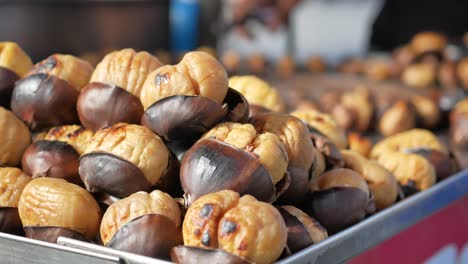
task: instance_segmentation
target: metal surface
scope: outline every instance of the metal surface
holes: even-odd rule
[[[437,184],[431,188],[423,192],[419,193],[400,202],[333,236],[319,243],[301,251],[283,260],[278,262],[278,264],[294,263],[312,263],[317,264],[324,263],[329,264],[338,263],[342,263],[393,236],[404,230],[468,194],[468,169],[465,170]]]

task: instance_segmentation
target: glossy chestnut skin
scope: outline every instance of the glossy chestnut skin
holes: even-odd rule
[[[316,219],[331,235],[345,228],[362,220],[367,215],[373,213],[375,209],[374,202],[367,185],[361,175],[356,172],[349,169],[334,169],[323,174],[315,178],[310,194],[303,204],[304,211]]]
[[[6,68],[0,66],[0,106],[8,108],[10,108],[10,104],[11,98],[15,84],[16,81],[20,79],[20,77],[14,72]]]
[[[420,155],[428,160],[434,168],[437,178],[439,181],[449,177],[453,175],[458,171],[458,167],[455,160],[448,154],[444,152],[437,150],[421,147],[423,148],[419,148],[409,149],[404,152],[408,153],[412,153]]]
[[[253,263],[244,258],[227,252],[223,250],[219,249],[211,249],[195,247],[185,246],[178,246],[171,249],[171,260],[176,263],[183,264],[197,264],[202,263],[225,264],[251,264]]]
[[[22,158],[22,167],[25,173],[32,176],[33,178],[42,177],[62,178],[72,183],[83,186],[83,182],[81,180],[78,172],[79,162],[79,154],[72,146],[66,143],[57,141],[40,140],[31,144],[26,150]]]
[[[24,232],[20,217],[19,216],[18,209],[14,207],[0,207],[0,232],[5,233],[7,233],[17,235],[24,235]]]
[[[83,88],[77,100],[77,109],[80,121],[88,130],[96,131],[102,128],[121,122],[133,124],[138,124],[143,113],[143,106],[139,98],[117,86],[108,84],[93,82]]]

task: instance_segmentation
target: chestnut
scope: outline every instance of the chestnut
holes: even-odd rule
[[[277,208],[284,220],[287,227],[288,233],[287,246],[291,253],[295,253],[309,246],[320,242],[328,237],[328,233],[316,220],[305,213],[299,209],[293,206],[285,205]]]
[[[427,32],[421,32],[413,36],[411,40],[411,49],[417,54],[422,54],[430,52],[442,52],[445,48],[447,44],[447,40],[445,36],[436,32],[425,31]]]
[[[31,182],[31,177],[22,172],[20,169],[12,167],[0,167],[0,232],[14,234],[18,235],[23,234],[22,226],[18,211],[18,203],[22,192],[27,183]]]
[[[236,52],[232,51],[228,51],[222,56],[221,60],[223,65],[229,73],[233,73],[237,72],[238,69],[240,64],[240,57]]]
[[[171,155],[161,138],[144,126],[129,124],[119,123],[110,127],[99,130],[91,139],[80,159],[79,168],[79,174],[88,191],[93,192],[103,192],[120,198],[126,197],[138,191],[148,191],[155,187],[168,191],[172,190],[173,184],[177,184],[178,178],[177,172],[178,166],[177,159]]]
[[[206,133],[185,155],[181,165],[180,174],[181,184],[186,196],[188,205],[203,195],[228,188],[243,194],[250,194],[263,201],[271,202],[276,200],[277,194],[275,184],[278,188],[278,192],[282,191],[283,183],[288,180],[284,178],[288,164],[288,155],[286,148],[277,135],[268,132],[258,133],[252,125],[226,122],[219,124]]]
[[[454,89],[457,88],[458,84],[456,73],[457,66],[454,62],[450,60],[446,60],[441,63],[438,70],[437,80],[443,87],[448,88]]]
[[[163,65],[158,59],[146,52],[136,52],[132,49],[125,49],[107,54],[97,66],[91,77],[90,82],[81,92],[77,104],[77,109],[80,120],[84,127],[93,131],[121,122],[135,124],[139,124],[143,111],[143,106],[139,98],[144,83],[148,74]]]
[[[281,197],[281,201],[291,203],[298,202],[304,199],[310,179],[315,173],[313,164],[315,159],[313,155],[314,153],[314,146],[310,139],[310,135],[306,125],[299,119],[290,115],[275,113],[261,113],[251,118],[251,122],[259,133],[269,132],[277,135],[286,148],[289,162],[287,170],[291,178],[291,183],[289,187]]]
[[[317,55],[315,55],[308,58],[306,64],[307,69],[312,73],[321,73],[326,71],[326,64],[324,60],[321,56]]]
[[[441,115],[438,104],[429,97],[427,96],[415,95],[410,99],[416,113],[417,121],[419,127],[434,128],[438,125]]]
[[[341,230],[362,220],[367,215],[374,212],[375,208],[373,198],[368,186],[362,175],[350,169],[339,168],[331,170],[314,178],[311,188],[311,193],[303,205],[305,212],[313,217],[330,233],[333,234]]]
[[[393,53],[392,56],[397,68],[396,71],[399,74],[405,68],[410,64],[412,63],[416,55],[411,46],[407,44],[397,48]]]
[[[463,99],[456,104],[454,108],[450,113],[450,140],[452,144],[461,149],[468,149],[468,99]]]
[[[344,93],[341,98],[341,104],[346,108],[351,110],[354,116],[353,122],[350,129],[355,130],[362,132],[367,130],[369,128],[373,115],[374,110],[374,106],[371,100],[371,93],[366,87],[362,86],[358,86],[351,91]]]
[[[251,75],[245,75],[243,76],[234,76],[229,79],[229,86],[241,93],[247,100],[251,105],[258,105],[263,107],[269,110],[277,112],[283,112],[285,109],[285,104],[282,98],[276,89],[272,88],[268,83],[261,79],[255,76]]]
[[[291,113],[291,115],[297,117],[307,124],[310,127],[317,130],[331,140],[337,147],[342,148],[346,148],[348,144],[345,132],[334,120],[330,115],[314,110],[303,110],[301,111],[296,111]]]
[[[27,127],[11,112],[0,106],[0,164],[6,166],[14,166],[18,165],[21,161],[21,157],[31,141],[31,135]]]
[[[362,156],[358,153],[350,150],[342,150],[341,153],[344,163],[344,167],[351,169],[359,173],[363,176],[367,183],[374,198],[376,209],[379,210],[385,209],[395,203],[398,197],[399,187],[395,176],[375,161],[369,160]]]
[[[319,175],[325,171],[325,170],[343,167],[343,162],[340,150],[331,140],[319,132],[310,129],[310,137],[312,141],[314,146],[319,153],[319,156],[315,151],[314,156],[314,169],[311,171],[315,172],[314,175]],[[325,167],[323,170],[321,167],[321,160],[323,157]]]
[[[276,69],[278,73],[281,77],[289,77],[294,73],[295,69],[295,62],[293,58],[291,56],[287,55],[280,58],[277,63]]]
[[[266,65],[266,61],[265,57],[261,54],[257,53],[258,54],[253,54],[247,58],[247,64],[249,72],[256,75],[261,75],[265,70]]]
[[[22,49],[19,45],[13,42],[0,42],[0,106],[2,107],[9,108],[12,94],[14,88],[15,82],[26,75],[27,71],[32,67],[32,63],[31,59]]]
[[[346,59],[337,66],[337,71],[341,73],[350,74],[360,74],[364,72],[364,63],[361,59],[355,58],[348,58],[350,59]]]
[[[341,95],[343,95],[339,92],[335,90],[330,90],[332,91],[325,91],[319,95],[318,101],[320,109],[321,110],[326,113],[331,113],[336,106],[340,103]]]
[[[50,141],[58,141],[66,143],[72,146],[80,155],[83,154],[89,141],[90,141],[93,135],[93,132],[82,127],[78,125],[65,125],[63,126],[59,126],[51,128],[44,136],[42,139]]]
[[[401,76],[401,81],[405,84],[412,87],[419,88],[425,88],[431,85],[433,85],[436,79],[436,73],[434,67],[431,65],[423,63],[415,63],[417,64],[412,64],[405,68]]]
[[[449,154],[439,150],[430,149],[430,148],[421,147],[417,148],[409,149],[405,150],[405,153],[412,153],[420,155],[428,160],[433,167],[434,167],[436,176],[439,181],[449,177],[455,174],[458,170],[456,162]]]
[[[95,239],[98,233],[101,216],[101,212],[97,203],[91,195],[85,189],[61,179],[55,178],[43,178],[34,179],[26,185],[20,198],[18,206],[19,214],[27,237],[54,243],[56,243],[58,236],[71,237],[77,239],[90,241]]]
[[[250,195],[246,195],[239,198],[239,194],[235,192],[227,190],[224,190],[208,194],[199,198],[189,207],[183,223],[183,237],[185,246],[193,246],[207,248],[218,248],[227,252],[246,259],[255,263],[272,263],[277,260],[286,246],[287,240],[287,229],[284,221],[277,209],[268,203],[260,202]]]
[[[458,63],[456,70],[456,74],[459,80],[462,87],[463,88],[466,90],[464,91],[468,90],[468,57],[467,59],[466,57],[461,60]]]
[[[64,142],[56,141],[40,140],[31,144],[26,150],[22,158],[22,167],[25,173],[29,174],[34,178],[43,177],[61,178],[78,185],[83,185],[78,172],[79,162],[79,154],[72,146]]]
[[[78,119],[76,104],[79,93],[82,87],[87,84],[92,72],[92,68],[90,64],[76,57],[69,55],[55,54],[36,64],[28,73],[26,77],[16,82],[11,101],[11,108],[14,113],[28,125],[31,130],[38,130],[42,128],[59,125],[76,123]]]
[[[239,264],[252,264],[252,262],[242,257],[232,254],[220,249],[212,249],[196,247],[184,246],[176,246],[171,251],[171,259],[174,263],[185,264],[211,263]]]
[[[386,80],[386,79],[390,78],[391,74],[391,67],[389,62],[379,59],[369,59],[365,64],[365,68],[364,70],[365,76],[371,80],[378,81]]]
[[[309,100],[300,100],[296,106],[295,111],[308,111],[310,110],[319,111],[319,106],[315,103]]]
[[[135,193],[110,205],[103,216],[100,228],[100,235],[103,245],[119,250],[156,258],[168,258],[171,248],[180,244],[182,240],[180,227],[181,223],[181,212],[175,200],[169,195],[158,190],[155,190],[150,193],[142,192]]]
[[[373,145],[371,140],[367,137],[361,135],[358,133],[352,132],[348,134],[349,149],[358,153],[364,157],[368,158]]]
[[[378,122],[378,128],[380,133],[385,136],[389,136],[405,131],[409,130],[415,127],[415,118],[414,110],[411,105],[407,102],[403,100],[398,100],[383,113]]]

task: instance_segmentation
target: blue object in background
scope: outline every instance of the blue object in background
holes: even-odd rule
[[[170,39],[171,51],[177,54],[186,51],[192,50],[196,48],[198,44],[198,25],[200,8],[199,7],[199,0],[171,0],[170,5]]]

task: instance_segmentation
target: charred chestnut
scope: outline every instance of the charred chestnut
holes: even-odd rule
[[[277,208],[284,220],[288,230],[287,246],[291,253],[295,253],[309,246],[320,242],[328,237],[327,231],[314,219],[299,209],[293,206],[287,205]]]
[[[1,167],[0,170],[0,232],[15,234],[23,234],[22,226],[18,211],[18,203],[22,192],[25,186],[31,181],[31,177],[22,172],[20,169],[11,167]]]
[[[358,153],[364,157],[369,157],[370,152],[372,148],[372,141],[368,138],[357,133],[352,132],[348,134],[349,149]]]
[[[381,210],[393,204],[397,199],[399,187],[394,175],[393,175],[387,170],[376,162],[374,161],[368,160],[356,152],[348,150],[342,150],[341,152],[344,162],[344,166],[361,174],[366,181],[374,198],[376,209]]]
[[[247,195],[239,198],[239,194],[228,190],[225,190],[214,193],[208,194],[199,198],[189,207],[183,223],[184,246],[194,246],[208,248],[218,248],[235,255],[239,256],[255,263],[273,263],[281,254],[286,245],[287,239],[287,229],[285,223],[277,209],[271,205],[266,203],[257,201],[254,197]]]
[[[400,100],[395,103],[383,113],[379,121],[378,127],[381,134],[385,136],[390,136],[414,128],[416,124],[414,110],[410,104],[403,100]]]
[[[31,139],[31,135],[27,127],[11,112],[7,110],[0,106],[0,153],[3,153],[0,156],[0,164],[7,166],[16,166],[21,162],[21,158],[25,150],[30,143]]]
[[[180,175],[181,183],[186,195],[188,204],[190,204],[200,196],[213,192],[225,189],[229,189],[244,194],[250,194],[263,201],[271,202],[276,200],[277,194],[274,186],[283,181],[288,164],[288,154],[284,145],[275,134],[266,132],[259,134],[251,124],[227,123],[221,123],[206,133],[185,155],[181,165]],[[284,187],[280,183],[278,192]]]
[[[36,130],[47,127],[65,124],[77,123],[78,119],[76,108],[77,99],[81,88],[87,84],[92,72],[92,68],[90,64],[80,59],[70,55],[55,54],[42,61],[35,65],[28,73],[26,77],[16,82],[15,88],[13,92],[11,106],[13,112],[28,125],[31,130]]]
[[[142,192],[135,193],[110,205],[103,216],[100,228],[100,237],[104,245],[115,249],[156,258],[165,258],[169,257],[170,249],[182,242],[180,226],[181,222],[181,215],[180,210],[175,200],[169,194],[156,190],[150,193]]]
[[[307,61],[306,66],[307,64],[307,69],[312,73],[318,73],[325,72],[326,70],[326,64],[324,60],[321,56],[315,55],[317,56],[311,56]]]
[[[290,115],[275,113],[261,113],[251,118],[251,122],[259,133],[269,132],[277,135],[286,148],[289,160],[287,170],[291,178],[291,185],[281,197],[281,201],[286,202],[298,202],[304,199],[307,191],[307,187],[312,177],[315,173],[313,166],[314,158],[313,154],[315,149],[311,140],[309,132],[305,124],[299,119]]]
[[[57,237],[64,236],[84,240],[94,240],[98,233],[101,216],[101,212],[97,203],[94,199],[85,189],[61,179],[53,178],[36,178],[26,185],[21,195],[18,207],[19,214],[26,233],[26,237],[56,243]]]
[[[419,63],[410,65],[402,72],[401,79],[403,83],[409,86],[417,88],[424,88],[434,84],[435,78],[436,80],[436,75],[435,70],[433,66],[425,63]]]
[[[304,207],[307,213],[316,219],[328,232],[333,234],[341,230],[362,220],[368,214],[372,213],[375,208],[371,193],[367,184],[362,175],[352,170],[339,168],[329,171],[315,178],[312,183],[311,192],[308,198],[304,203]]]
[[[174,182],[178,181],[176,173],[178,166],[174,166],[175,159],[171,157],[170,153],[160,137],[147,128],[142,126],[119,123],[109,127],[98,131],[91,139],[84,153],[80,158],[79,173],[89,192],[103,192],[120,198],[128,196],[138,191],[148,191],[157,186],[168,184],[167,188]]]
[[[10,103],[12,94],[16,81],[25,76],[27,72],[32,66],[32,62],[29,56],[22,50],[20,46],[13,42],[0,42],[0,107],[10,108]]]

